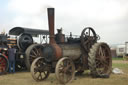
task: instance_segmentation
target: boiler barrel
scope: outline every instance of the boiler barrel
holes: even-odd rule
[[[62,51],[62,57],[69,57],[74,60],[78,59],[81,55],[82,54],[80,44],[60,44],[62,45],[58,45],[61,47]]]

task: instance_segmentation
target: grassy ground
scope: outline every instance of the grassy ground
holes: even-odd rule
[[[122,71],[123,69],[124,74],[113,74],[109,77],[111,78],[104,79],[100,78],[95,78],[97,79],[91,78],[91,77],[87,71],[86,70],[82,76],[77,76],[75,81],[74,79],[71,83],[67,84],[68,85],[127,85],[128,83],[128,61],[124,61],[121,59],[113,59],[113,68],[115,68],[116,67],[121,69]],[[29,72],[18,72],[14,74],[10,74],[2,75],[0,77],[0,85],[59,85],[59,84],[55,77],[55,74],[51,74],[48,78],[47,80],[40,82],[38,82],[34,81]]]

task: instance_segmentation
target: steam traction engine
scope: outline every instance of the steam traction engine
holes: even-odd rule
[[[15,48],[16,48],[16,54],[15,59],[16,71],[21,70],[23,70],[27,68],[29,71],[30,67],[30,66],[33,60],[37,57],[41,56],[40,51],[42,47],[43,49],[43,44],[40,43],[47,43],[46,40],[47,42],[46,38],[47,40],[47,35],[49,34],[48,30],[33,29],[29,28],[19,27],[15,27],[9,30],[9,35],[1,34],[0,35],[0,74],[2,74],[8,71],[8,45],[10,45]],[[34,38],[37,38],[35,39],[39,38],[40,36],[40,40],[38,39],[38,43]]]
[[[8,70],[9,63],[8,60],[8,52],[7,49],[8,51],[7,40],[7,35],[3,34],[0,34],[0,75],[4,73]]]
[[[41,56],[41,54],[39,54],[40,51],[43,46],[42,42],[43,43],[48,43],[44,41],[46,41],[46,38],[49,33],[48,30],[33,29],[29,28],[21,27],[16,27],[12,28],[9,32],[9,35],[12,36],[14,36],[15,42],[10,41],[10,44],[14,47],[15,47],[17,51],[16,54],[16,69],[19,70],[27,68],[29,71],[30,67],[30,66],[32,62],[36,57]],[[38,40],[34,40],[36,39],[38,38]]]
[[[48,14],[49,30],[50,42],[49,44],[45,44],[41,52],[42,56],[40,56],[33,61],[31,67],[31,73],[33,78],[37,81],[45,80],[49,75],[50,72],[55,72],[56,76],[60,83],[67,83],[71,81],[73,79],[76,72],[80,74],[82,74],[84,71],[89,69],[93,77],[102,77],[109,76],[111,72],[112,62],[112,60],[109,46],[105,43],[104,42],[98,43],[97,42],[97,41],[99,38],[93,29],[90,27],[85,28],[82,32],[80,38],[73,38],[71,35],[67,40],[66,42],[65,37],[64,33],[63,35],[61,28],[55,36],[54,33],[54,8],[48,8]]]

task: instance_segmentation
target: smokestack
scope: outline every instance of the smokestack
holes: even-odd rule
[[[55,44],[56,43],[54,37],[55,39],[54,30],[54,8],[47,8],[48,14],[48,23],[49,27],[50,39],[50,44]]]

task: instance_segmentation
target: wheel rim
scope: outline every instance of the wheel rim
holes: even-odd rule
[[[56,76],[59,81],[59,82],[64,84],[69,82],[74,78],[75,72],[75,68],[73,63],[72,60],[66,57],[65,57],[61,59],[60,59],[57,64],[56,67]]]
[[[96,67],[97,73],[102,75],[103,74],[108,74],[109,71],[111,66],[111,55],[110,50],[106,44],[103,44],[99,46],[97,51],[96,54],[97,52],[95,60],[96,62]]]
[[[81,34],[81,42],[85,50],[88,52],[91,47],[97,40],[96,34],[94,30],[92,29],[94,28],[88,27],[84,29]]]
[[[2,73],[7,72],[8,68],[8,62],[7,58],[6,58],[2,55],[0,55],[0,74],[4,74]]]
[[[49,71],[48,65],[45,63],[43,58],[42,57],[38,57],[40,58],[35,59],[32,64],[31,67],[31,73],[34,80],[39,81],[45,80],[49,75],[50,72]]]

